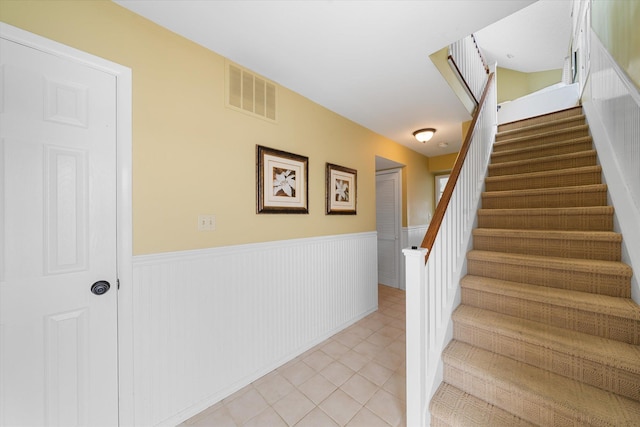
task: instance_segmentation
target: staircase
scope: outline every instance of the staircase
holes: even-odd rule
[[[621,262],[621,236],[613,231],[613,207],[607,205],[607,188],[601,181],[601,172],[581,107],[571,109],[499,126],[478,217],[478,228],[473,231],[474,249],[467,253],[468,275],[461,280],[461,304],[453,313],[454,337],[443,353],[444,379],[430,403],[431,426],[640,426],[640,307],[630,299],[631,268]]]

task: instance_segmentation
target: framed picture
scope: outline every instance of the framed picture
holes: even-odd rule
[[[333,214],[356,215],[357,188],[357,172],[356,170],[328,163],[326,165],[326,214]]]
[[[308,158],[303,156],[257,145],[256,149],[257,213],[291,213],[308,214]]]

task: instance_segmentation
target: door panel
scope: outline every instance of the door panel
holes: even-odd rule
[[[378,246],[378,283],[397,288],[400,287],[399,280],[400,229],[399,196],[399,189],[400,181],[397,172],[391,173],[377,174],[376,179],[376,215]]]
[[[0,40],[0,247],[0,373],[1,377],[0,422],[4,425],[114,426],[118,423],[117,356],[116,183],[116,81],[113,75],[6,40]],[[106,279],[112,286],[110,291],[98,296],[91,292],[91,284]]]

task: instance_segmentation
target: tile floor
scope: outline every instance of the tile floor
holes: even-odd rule
[[[321,427],[345,426],[350,427],[402,427],[406,426],[405,359],[405,293],[401,290],[379,285],[379,309],[375,312],[284,365],[268,374],[185,422],[181,426],[242,427],[246,426],[267,427],[293,426],[300,427],[314,426]]]

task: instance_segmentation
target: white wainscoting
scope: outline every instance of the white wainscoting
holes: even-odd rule
[[[623,234],[623,260],[635,270],[632,279],[632,298],[640,304],[640,229],[638,225],[640,221],[640,93],[602,44],[595,32],[591,31],[590,72],[583,97],[583,106],[603,170],[604,177],[615,212],[615,230]]]
[[[311,238],[134,257],[134,288],[133,299],[134,343],[135,425],[175,425],[213,404],[377,309],[377,253],[375,232]]]

